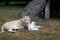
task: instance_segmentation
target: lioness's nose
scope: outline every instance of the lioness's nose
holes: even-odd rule
[[[27,22],[26,24],[28,24]]]

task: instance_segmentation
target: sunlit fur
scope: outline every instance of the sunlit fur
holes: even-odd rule
[[[33,20],[32,22],[27,24],[28,28],[28,30],[33,30],[33,31],[37,30],[42,26],[37,26]]]
[[[17,32],[11,29],[24,29],[26,25],[26,23],[29,23],[30,21],[30,17],[29,16],[25,16],[21,18],[22,19],[11,21],[7,22],[2,25],[1,30],[2,32],[6,32],[5,31],[4,29],[8,30],[10,32]]]

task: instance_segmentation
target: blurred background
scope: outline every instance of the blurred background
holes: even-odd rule
[[[28,3],[32,1],[33,0],[0,0],[0,7],[3,6],[14,6],[21,7],[25,7]],[[53,18],[59,18],[60,20],[60,5],[57,5],[60,3],[59,0],[58,1],[54,0],[50,0],[50,17]]]
[[[4,5],[7,6],[7,5],[10,6],[24,6],[30,2],[31,1],[33,0],[0,0],[0,7],[1,5],[4,6]]]

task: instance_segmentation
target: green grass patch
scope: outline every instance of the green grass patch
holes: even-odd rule
[[[8,9],[12,8],[19,9],[23,9],[25,7],[23,6],[0,6],[0,8],[4,8],[2,9],[8,8]]]

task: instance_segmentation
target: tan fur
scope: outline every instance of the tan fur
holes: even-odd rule
[[[18,20],[11,21],[7,22],[4,24],[3,24],[1,28],[2,32],[4,32],[4,29],[11,30],[14,28],[20,29],[24,29],[26,27],[23,27],[27,25],[25,24],[31,21],[29,20],[31,20],[29,16],[24,16],[24,17]]]

